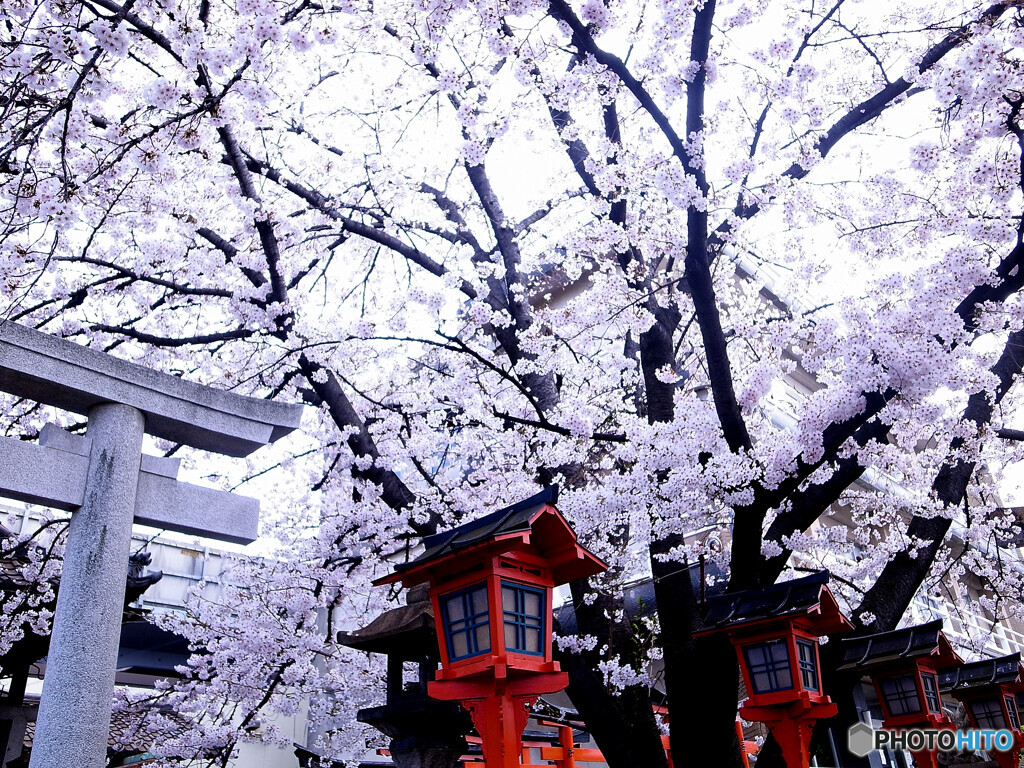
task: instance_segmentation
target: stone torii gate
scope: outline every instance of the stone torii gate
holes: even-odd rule
[[[0,496],[72,511],[30,766],[34,768],[104,768],[121,620],[133,522],[238,543],[252,542],[257,536],[259,500],[176,481],[179,460],[142,455],[143,434],[238,458],[297,429],[303,407],[244,397],[182,380],[8,321],[0,323],[0,391],[88,416],[85,437],[72,435],[50,424],[42,429],[39,446],[12,438],[0,439]]]

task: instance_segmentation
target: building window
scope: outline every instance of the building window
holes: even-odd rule
[[[887,678],[881,681],[881,687],[887,708],[892,716],[921,712],[919,696],[916,687],[915,676],[910,674]]]
[[[1014,698],[1011,696],[1005,696],[1004,699],[1011,727],[1014,730],[1020,730],[1021,726],[1020,725],[1019,715]]]
[[[937,679],[933,674],[922,674],[922,679],[926,702],[930,712],[940,714],[942,713],[941,700],[938,691]]]
[[[744,652],[751,680],[755,693],[769,693],[793,688],[793,684],[787,645],[785,638],[745,647]]]
[[[543,655],[544,651],[542,636],[545,595],[542,591],[502,581],[502,603],[504,622],[504,634],[506,650],[534,654]]]
[[[806,690],[819,691],[816,643],[798,638],[796,641],[798,652],[802,687]]]
[[[998,699],[994,698],[986,698],[971,703],[971,708],[979,729],[1001,729],[1006,727],[1004,715]]]
[[[487,588],[485,584],[480,584],[441,598],[444,615],[449,657],[453,661],[477,655],[490,650],[489,622]]]

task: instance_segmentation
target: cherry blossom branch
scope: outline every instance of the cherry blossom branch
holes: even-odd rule
[[[317,211],[342,224],[344,231],[374,242],[391,250],[435,276],[445,276],[448,272],[447,268],[418,249],[403,242],[394,236],[380,229],[370,226],[344,215],[321,194],[290,179],[284,177],[281,173],[264,162],[249,155],[246,166],[251,172],[258,173],[273,181],[304,201]],[[464,279],[460,285],[460,290],[471,298],[476,298],[478,292]]]
[[[342,430],[351,429],[346,441],[351,451],[356,457],[370,460],[367,469],[352,468],[353,475],[372,482],[380,488],[381,497],[390,508],[398,512],[409,512],[416,501],[416,495],[393,471],[384,469],[380,465],[381,454],[367,428],[331,371],[325,367],[313,361],[303,353],[299,355],[298,362],[299,368],[313,390],[327,407],[335,424]],[[410,514],[408,520],[411,528],[419,535],[423,536],[435,533],[441,521],[440,514],[431,509],[426,522],[419,522]]]
[[[444,214],[447,220],[456,226],[457,233],[455,236],[462,242],[473,248],[475,259],[482,261],[487,260],[489,254],[481,245],[469,226],[457,204],[453,201],[439,189],[425,182],[420,182],[420,190],[432,196],[437,206]]]
[[[864,628],[864,616],[872,616],[876,619],[870,624],[870,631],[884,631],[894,629],[928,574],[936,555],[952,524],[952,517],[943,515],[915,515],[907,526],[908,541],[921,543],[898,552],[887,564],[858,607],[855,623]],[[979,433],[990,423],[996,409],[1024,369],[1024,329],[1010,334],[999,358],[990,370],[999,382],[993,392],[983,391],[972,394],[960,420],[961,425]],[[932,485],[935,497],[947,511],[955,508],[964,498],[977,462],[962,457],[961,452],[967,445],[966,438],[958,436],[951,441],[949,457],[938,472]]]
[[[254,330],[243,328],[214,333],[197,335],[189,337],[166,337],[142,332],[130,327],[96,323],[89,326],[93,330],[123,336],[142,342],[156,346],[173,348],[186,346],[205,345],[218,342],[247,339],[257,335]]]
[[[847,136],[858,128],[875,119],[892,106],[898,98],[911,92],[912,84],[905,77],[901,77],[858,104],[837,120],[816,142],[815,149],[823,159]],[[940,62],[945,56],[968,40],[976,27],[994,22],[1010,8],[1018,6],[1016,0],[1002,0],[990,6],[975,20],[951,32],[925,52],[917,66],[918,73],[924,73]],[[761,204],[753,202],[741,205],[733,212],[738,218],[749,219],[761,210]],[[810,170],[797,162],[793,164],[782,174],[783,178],[799,180],[807,176]],[[717,227],[713,235],[717,241],[733,230],[732,222],[726,219]]]
[[[840,8],[846,0],[837,0],[833,6],[824,14],[819,22],[806,33],[787,70],[786,77],[792,76],[794,67],[808,47],[811,39]],[[752,159],[756,156],[757,151],[767,118],[774,102],[769,98],[766,102],[764,107],[756,122],[747,156]],[[741,192],[735,207],[735,213],[739,216],[743,209]],[[740,185],[741,190],[746,188],[750,174],[745,174]]]
[[[130,8],[134,4],[134,0],[127,2],[124,6],[120,6],[113,0],[78,0],[86,7],[91,4],[101,7],[116,15],[124,12],[123,18],[145,37],[170,56],[179,64],[183,65],[184,63],[179,54],[175,51],[172,43],[168,37],[151,25],[142,20],[138,15],[130,12]]]
[[[493,408],[493,414],[504,421],[519,425],[531,427],[548,431],[568,437],[578,436],[567,428],[543,420],[539,421],[518,417]],[[629,440],[625,435],[600,432],[595,432],[588,438],[595,441],[602,442],[625,443]]]
[[[55,260],[60,261],[100,266],[134,282],[143,282],[166,288],[182,295],[192,295],[231,298],[234,294],[230,291],[214,288],[199,288],[178,283],[153,276],[139,274],[135,271],[106,260],[92,257],[78,256],[56,256]]]
[[[570,28],[572,35],[572,43],[581,54],[590,55],[598,62],[613,72],[655,122],[672,149],[674,155],[682,162],[686,154],[684,144],[676,132],[669,119],[621,59],[599,47],[590,32],[565,0],[550,0],[549,11],[554,18],[563,22]],[[706,13],[706,18],[713,17],[713,7]],[[706,32],[710,40],[710,26]],[[704,62],[706,57],[695,61]],[[700,33],[694,31],[695,38]]]
[[[226,258],[226,263],[232,263],[238,255],[238,249],[224,238],[212,230],[206,227],[199,227],[195,233],[204,239],[223,253]],[[256,270],[243,266],[239,268],[242,274],[258,289],[267,283],[267,278]]]
[[[978,321],[977,312],[983,302],[1004,300],[1024,287],[1024,217],[1020,218],[1017,228],[1016,246],[1000,262],[994,271],[995,283],[989,282],[977,285],[957,307],[955,311],[960,316],[968,330],[976,330]],[[1005,98],[1010,108],[1004,123],[1007,129],[1016,139],[1019,153],[1018,172],[1018,187],[1024,191],[1024,129],[1018,123],[1024,104],[1024,97]]]
[[[567,140],[562,136],[562,130],[572,122],[571,114],[566,110],[557,108],[551,105],[549,100],[545,95],[545,100],[551,120],[563,144],[575,171],[584,184],[587,190],[596,197],[601,198],[604,194],[597,184],[595,177],[587,168],[587,164],[590,158],[590,153],[584,142],[578,138]]]
[[[831,476],[826,480],[795,491],[787,497],[788,507],[778,514],[764,535],[764,541],[778,543],[783,549],[778,555],[766,558],[757,570],[761,586],[767,586],[774,583],[782,573],[792,553],[783,540],[799,532],[805,531],[841,497],[842,493],[864,474],[867,468],[856,455],[834,460]],[[861,448],[871,441],[879,442],[885,439],[892,426],[880,420],[872,420],[856,431],[853,437],[854,442]]]

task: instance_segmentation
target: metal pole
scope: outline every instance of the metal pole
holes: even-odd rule
[[[29,768],[105,768],[106,753],[137,486],[145,417],[139,410],[122,404],[100,404],[89,409],[87,435],[92,441],[84,504],[72,515],[69,531],[31,759]]]

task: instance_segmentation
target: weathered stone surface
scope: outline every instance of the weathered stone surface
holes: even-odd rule
[[[92,442],[84,502],[71,519],[31,760],[30,768],[103,768],[105,761],[124,596],[144,427],[143,413],[127,405],[105,404],[94,407],[89,414],[88,434]]]
[[[235,543],[244,544],[255,541],[258,535],[259,501],[252,498],[181,482],[169,477],[145,472],[145,466],[139,476],[135,518],[136,523]]]
[[[252,498],[176,481],[178,460],[141,455],[131,462],[139,475],[135,506],[135,522],[177,532],[243,544],[254,541],[258,534],[259,501]],[[0,438],[0,496],[70,511],[81,506],[85,498],[91,441],[54,429],[44,429],[42,436],[49,446],[36,445],[10,438]],[[85,452],[73,453],[68,448]]]
[[[467,748],[465,736],[473,727],[468,714],[458,703],[436,701],[426,697],[414,695],[388,705],[360,710],[357,714],[357,719],[372,726],[391,738],[389,750],[397,768],[455,768]]]
[[[144,367],[8,321],[0,323],[0,390],[77,413],[86,414],[92,406],[106,402],[130,405],[145,413],[147,434],[230,456],[244,456],[294,430],[299,424],[302,406],[245,397],[207,387]]]
[[[88,455],[84,456],[11,438],[0,438],[0,496],[30,503],[34,503],[67,511],[71,511],[79,507],[83,500],[89,460]]]
[[[231,456],[243,456],[297,428],[303,407],[243,397],[191,383],[10,322],[0,322],[0,391],[89,416],[84,439],[47,424],[37,445],[12,439],[0,439],[0,495],[75,512],[71,519],[30,768],[104,768],[128,554],[133,522],[244,544],[257,538],[259,501],[176,481],[179,461],[141,455],[144,433]]]

